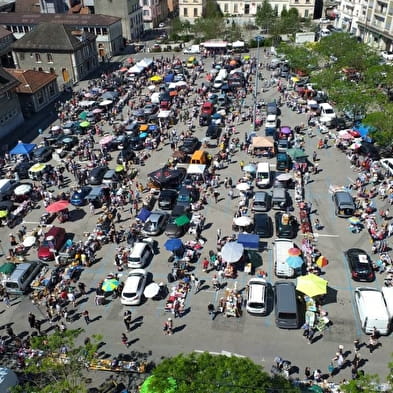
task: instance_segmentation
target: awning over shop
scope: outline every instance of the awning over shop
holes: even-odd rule
[[[206,48],[225,48],[228,46],[228,42],[227,41],[217,40],[212,40],[201,43],[200,45]]]

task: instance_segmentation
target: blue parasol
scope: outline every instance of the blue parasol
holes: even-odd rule
[[[286,262],[291,268],[296,269],[300,268],[304,263],[304,260],[299,256],[289,256],[286,260]]]
[[[177,238],[170,238],[172,239],[168,239],[164,244],[165,249],[172,252],[178,250],[183,247],[183,244],[181,239]]]

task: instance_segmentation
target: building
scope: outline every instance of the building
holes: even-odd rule
[[[164,21],[168,16],[169,12],[168,5],[168,0],[140,0],[140,6],[141,4],[143,14],[144,30],[152,29],[158,26],[160,22]]]
[[[139,0],[116,0],[115,5],[113,0],[94,0],[94,12],[97,14],[109,15],[121,18],[122,29],[124,38],[130,41],[139,40],[143,33],[143,17],[142,8],[139,3]]]
[[[167,4],[169,16],[173,17],[174,16],[178,15],[179,7],[179,0],[167,0]]]
[[[188,21],[193,24],[197,18],[204,16],[206,8],[206,4],[208,0],[179,0],[179,16],[180,20],[184,21]]]
[[[12,44],[13,55],[15,64],[17,68],[43,71],[58,75],[57,79],[60,87],[71,86],[71,85],[85,78],[99,66],[96,44],[96,36],[90,33],[81,31],[74,31],[68,26],[59,24],[45,23],[41,23],[21,38]]]
[[[336,27],[342,28],[344,31],[349,32],[355,35],[360,35],[358,21],[362,13],[363,4],[365,4],[364,0],[343,0],[337,5],[336,12]]]
[[[24,122],[24,120],[20,105],[16,91],[16,87],[21,83],[2,68],[0,66],[0,138],[4,137]]]
[[[59,96],[59,91],[57,81],[57,76],[56,74],[39,71],[15,69],[6,69],[7,72],[21,83],[16,88],[16,93],[17,93],[24,117],[26,118],[30,117],[33,113],[38,112],[44,108]]]
[[[74,29],[92,33],[96,35],[97,50],[99,54],[100,58],[109,57],[118,53],[122,50],[124,46],[122,29],[121,18],[107,15],[75,14],[30,14],[8,13],[0,13],[0,25],[13,33],[16,39],[20,39],[28,32],[41,23],[53,23],[66,25]]]
[[[14,65],[12,57],[12,52],[11,45],[15,40],[15,38],[13,34],[2,26],[0,26],[0,66],[5,67],[14,67]]]

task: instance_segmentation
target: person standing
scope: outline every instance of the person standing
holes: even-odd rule
[[[128,310],[124,312],[123,320],[125,325],[128,332],[131,330],[132,316],[132,314],[130,310]]]
[[[3,297],[3,301],[7,308],[10,308],[11,304],[10,306],[10,298],[8,293],[6,293],[8,292],[4,293]]]
[[[30,312],[28,316],[28,320],[30,328],[33,329],[35,326],[36,318],[34,314]]]
[[[310,367],[306,367],[304,373],[307,380],[310,380],[311,379],[311,375],[312,375]]]
[[[211,303],[209,303],[208,306],[208,312],[211,317],[212,320],[214,320],[216,315],[215,308],[213,304]]]
[[[221,238],[222,233],[220,228],[218,228],[217,231],[217,240],[218,242]]]
[[[173,322],[171,318],[167,318],[169,319],[164,323],[164,331],[165,335],[172,335],[173,333]]]
[[[127,337],[125,333],[122,333],[121,338],[121,340],[122,344],[126,346],[127,349],[129,346],[128,338]]]
[[[86,290],[86,285],[82,282],[78,282],[78,287],[80,295],[81,296],[87,295]]]
[[[87,325],[91,322],[89,315],[89,314],[88,310],[84,310],[82,314],[84,318]]]
[[[42,322],[40,320],[36,319],[34,324],[34,328],[38,331],[39,335],[41,335],[41,328]]]

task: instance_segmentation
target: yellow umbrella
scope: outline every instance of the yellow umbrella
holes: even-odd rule
[[[155,75],[151,77],[150,80],[150,81],[155,82],[159,82],[163,80],[163,78],[162,77],[158,75]]]
[[[297,278],[297,284],[296,289],[301,292],[310,297],[318,296],[319,295],[323,295],[327,293],[327,286],[328,282],[325,280],[314,274],[309,274],[305,276],[301,276]]]
[[[42,163],[37,163],[33,165],[30,169],[31,172],[39,172],[43,170],[46,166],[46,164]]]
[[[294,76],[290,78],[292,79],[291,80],[295,83],[300,81],[300,79],[298,77]]]
[[[8,212],[7,210],[3,210],[1,211],[0,212],[0,218],[4,218],[8,216]]]

